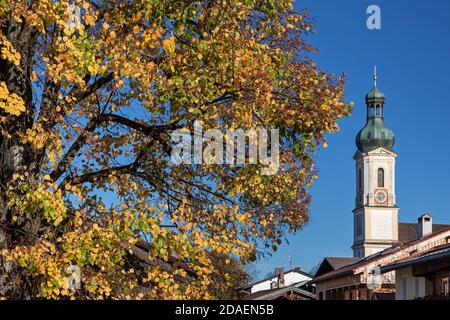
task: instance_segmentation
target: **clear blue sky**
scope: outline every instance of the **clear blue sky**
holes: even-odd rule
[[[356,134],[365,124],[364,96],[373,86],[372,73],[373,65],[377,64],[379,77],[378,86],[386,95],[385,122],[394,131],[396,138],[394,149],[398,154],[396,183],[398,204],[400,208],[399,217],[400,222],[412,222],[425,211],[430,211],[435,223],[450,223],[450,137],[449,133],[450,97],[450,0],[375,0],[371,1],[359,0],[296,0],[296,8],[308,8],[317,23],[317,33],[309,39],[321,51],[316,60],[318,65],[336,73],[347,72],[346,98],[357,103],[353,115],[340,121],[341,131],[329,138],[329,148],[317,153],[319,176],[311,191],[313,202],[310,209],[311,221],[305,229],[290,237],[290,245],[285,244],[268,260],[259,261],[256,266],[263,276],[278,266],[289,267],[288,256],[292,256],[292,264],[308,271],[325,256],[351,256],[353,224],[352,211],[354,203],[354,162],[351,158],[356,150],[354,142]],[[366,8],[372,4],[380,5],[382,13],[382,30],[371,30],[366,29]]]

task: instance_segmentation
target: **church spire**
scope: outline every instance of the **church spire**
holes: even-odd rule
[[[375,65],[373,74],[374,80],[374,86],[370,92],[366,95],[367,115],[367,122],[365,126],[358,134],[356,140],[356,144],[359,151],[363,152],[367,152],[379,147],[385,147],[391,151],[395,141],[394,133],[384,124],[384,113],[385,95],[377,86],[377,70]]]
[[[374,86],[377,87],[377,78],[378,80],[377,75],[377,68],[375,64],[374,69]]]
[[[378,78],[377,73],[377,68],[375,64],[373,74],[374,86],[370,92],[366,95],[366,102],[368,105],[374,103],[378,103],[382,105],[384,104],[385,96],[383,92],[381,92],[377,86],[377,82]]]

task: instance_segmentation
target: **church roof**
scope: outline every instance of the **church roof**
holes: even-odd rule
[[[384,100],[385,98],[385,96],[383,92],[379,90],[377,86],[374,86],[372,90],[366,95],[366,101],[379,100]]]
[[[379,90],[375,82],[375,85],[371,91],[366,95],[367,113],[367,122],[363,129],[360,130],[356,137],[356,145],[359,151],[365,153],[380,147],[383,147],[391,151],[395,142],[395,137],[393,131],[384,124],[384,105],[385,97],[384,93]],[[374,78],[376,82],[376,74]]]
[[[395,138],[394,134],[392,130],[385,126],[383,118],[369,118],[364,128],[357,134],[356,141],[356,145],[359,151],[366,153],[380,147],[383,147],[391,151],[395,142]]]

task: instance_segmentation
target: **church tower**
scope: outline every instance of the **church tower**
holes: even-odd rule
[[[354,156],[356,167],[356,191],[354,215],[354,243],[352,247],[354,257],[364,257],[378,252],[390,247],[398,241],[398,208],[396,204],[395,183],[395,162],[397,155],[393,150],[395,139],[393,132],[384,123],[385,96],[377,87],[376,69],[375,68],[374,87],[366,96],[367,114],[367,121],[365,126],[358,134],[356,138],[357,151]]]

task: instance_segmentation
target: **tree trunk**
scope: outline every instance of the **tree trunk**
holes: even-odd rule
[[[27,128],[31,128],[35,112],[32,99],[32,87],[30,77],[33,64],[34,42],[32,28],[23,23],[11,20],[2,31],[17,51],[21,53],[20,65],[16,66],[8,61],[2,60],[0,64],[0,80],[5,82],[10,93],[15,93],[23,99],[26,111],[18,117],[2,114],[7,117],[6,128],[8,136],[0,135],[0,251],[4,249],[12,249],[17,245],[22,244],[31,245],[36,238],[40,222],[40,217],[30,214],[20,215],[20,219],[16,223],[12,221],[13,212],[8,207],[7,186],[17,187],[17,185],[11,184],[13,175],[17,173],[22,174],[26,166],[28,172],[32,169],[37,170],[37,167],[31,168],[32,160],[35,156],[30,148],[20,142],[18,132],[25,132]],[[35,286],[30,280],[29,274],[18,268],[16,264],[7,261],[0,257],[0,296],[12,299],[29,299],[35,297]]]

